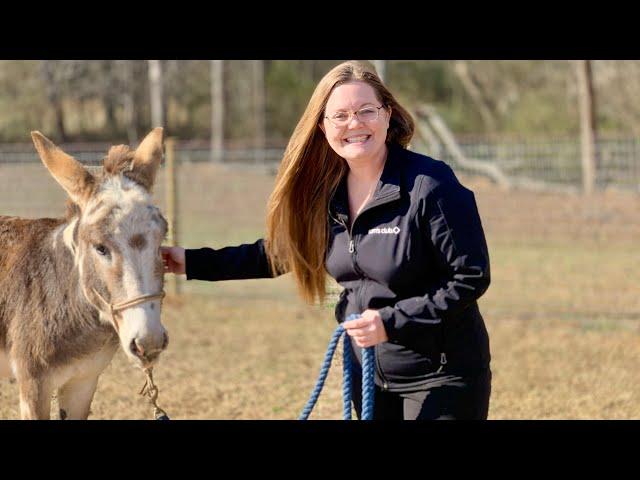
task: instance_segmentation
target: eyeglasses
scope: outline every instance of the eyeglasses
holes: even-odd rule
[[[366,123],[376,121],[378,118],[380,109],[384,108],[384,104],[380,107],[368,106],[362,108],[354,112],[339,111],[329,116],[325,116],[335,127],[343,127],[349,124],[353,114],[361,123]]]

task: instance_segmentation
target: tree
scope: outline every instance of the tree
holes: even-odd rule
[[[589,60],[580,60],[574,62],[575,69],[577,77],[580,119],[582,161],[582,167],[583,189],[586,194],[592,193],[595,187],[597,162],[596,139],[595,104],[591,63]]]
[[[224,64],[223,60],[210,60],[210,67],[211,99],[211,138],[210,157],[211,161],[218,162],[223,161],[224,135]]]
[[[265,111],[265,92],[264,69],[264,61],[260,60],[252,60],[252,75],[253,105],[255,124],[254,142],[255,154],[255,161],[258,163],[263,163],[265,159],[264,149],[266,148],[266,134]]]
[[[48,100],[52,107],[54,112],[56,129],[61,142],[65,143],[68,139],[65,127],[64,116],[64,111],[62,103],[63,94],[60,90],[60,84],[57,80],[56,75],[56,63],[51,60],[45,60],[41,62],[41,71],[45,85]]]
[[[165,119],[162,70],[161,64],[159,60],[149,60],[149,81],[150,95],[151,119],[152,127],[165,127]]]

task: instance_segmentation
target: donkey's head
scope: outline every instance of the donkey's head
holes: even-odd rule
[[[152,204],[151,191],[162,156],[162,128],[155,128],[134,151],[123,145],[112,147],[104,161],[102,175],[94,176],[77,161],[65,153],[39,132],[32,132],[32,137],[40,157],[54,178],[65,190],[73,203],[75,212],[63,234],[64,242],[74,254],[82,291],[89,302],[100,311],[101,321],[112,323],[118,334],[123,350],[134,363],[142,367],[150,366],[167,346],[168,335],[160,320],[163,283],[163,267],[159,249],[167,231],[167,223],[158,209]]]

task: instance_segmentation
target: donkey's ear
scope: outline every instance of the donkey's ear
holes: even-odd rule
[[[55,179],[64,189],[72,200],[81,207],[85,205],[93,190],[95,179],[91,173],[83,167],[83,165],[69,155],[64,152],[52,142],[38,131],[32,131],[31,135],[37,151],[44,164]]]
[[[155,181],[157,171],[162,160],[163,154],[163,128],[157,127],[152,130],[142,141],[136,150],[134,155],[134,159],[132,163],[131,170],[137,174],[137,180],[150,191]]]

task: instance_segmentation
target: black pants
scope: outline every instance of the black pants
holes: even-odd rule
[[[422,388],[406,392],[395,392],[385,391],[376,385],[375,389],[374,420],[486,420],[488,415],[489,401],[491,389],[491,372],[488,368],[473,376],[458,376],[444,373],[440,376],[436,377]],[[358,418],[361,418],[361,399],[362,390],[360,377],[355,371],[353,377],[352,399]]]

